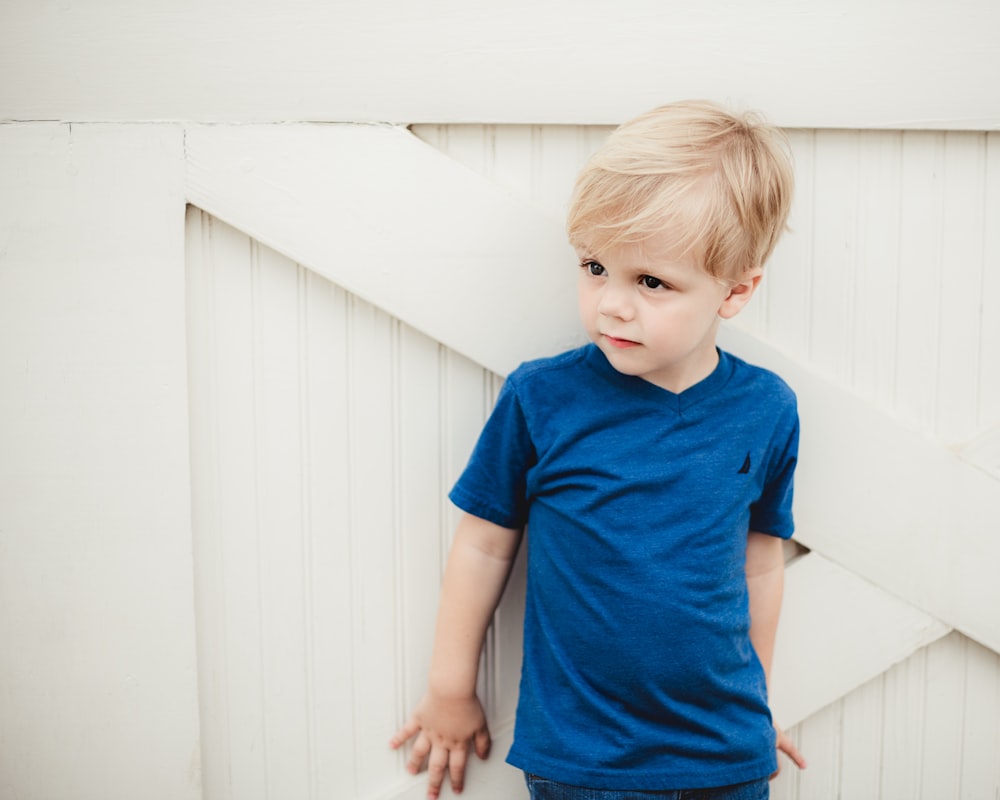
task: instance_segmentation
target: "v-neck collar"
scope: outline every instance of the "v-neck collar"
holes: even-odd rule
[[[612,366],[603,353],[595,344],[591,343],[586,348],[584,359],[589,366],[611,383],[636,396],[650,401],[680,414],[722,388],[732,375],[734,365],[732,357],[717,347],[719,361],[714,370],[702,380],[679,393],[675,393],[639,377],[620,373]]]

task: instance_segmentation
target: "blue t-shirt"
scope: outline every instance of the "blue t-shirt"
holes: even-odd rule
[[[505,527],[528,526],[528,569],[523,663],[514,742],[507,759],[514,766],[555,781],[594,788],[660,790],[722,786],[760,778],[777,767],[763,671],[751,645],[745,570],[746,537],[749,529],[785,538],[792,534],[791,499],[799,426],[794,394],[778,376],[723,352],[713,374],[678,395],[614,369],[594,345],[560,355],[524,364],[508,377],[467,467],[449,496],[460,509]]]

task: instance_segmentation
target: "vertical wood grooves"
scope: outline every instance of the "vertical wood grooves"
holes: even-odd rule
[[[406,593],[406,554],[403,541],[401,505],[402,506],[402,442],[403,434],[402,407],[404,400],[402,393],[402,368],[401,323],[393,318],[390,322],[391,439],[391,468],[387,471],[390,477],[390,490],[392,498],[391,530],[393,559],[391,567],[393,598],[393,660],[396,667],[394,676],[395,682],[393,689],[395,698],[405,698],[405,677],[408,665],[405,655],[404,604]]]
[[[225,598],[228,594],[226,576],[226,546],[225,537],[216,533],[214,539],[218,544],[220,558],[217,566],[223,600],[216,612],[222,628],[218,644],[221,649],[221,662],[222,679],[218,694],[221,704],[221,716],[224,726],[224,739],[227,749],[225,753],[225,771],[231,770],[230,746],[232,742],[229,695],[228,690],[230,670],[228,639],[228,621],[225,614]],[[220,395],[218,384],[219,369],[216,336],[218,293],[216,283],[216,273],[213,261],[206,261],[204,272],[209,278],[209,290],[207,306],[209,312],[208,323],[209,339],[206,343],[211,365],[209,381],[212,388],[210,403],[218,404]],[[217,414],[210,414],[213,442],[213,459],[216,497],[222,497],[222,462],[219,456],[222,448]],[[207,234],[206,253],[212,253],[213,230],[214,221],[203,211],[200,215]],[[221,505],[218,501],[213,505],[217,512],[213,529],[217,532],[223,529]]]
[[[984,133],[980,136],[979,159],[982,166],[981,172],[982,178],[979,189],[980,197],[979,208],[981,208],[979,249],[982,259],[979,280],[978,294],[981,299],[986,296],[986,274],[988,266],[988,229],[991,223],[988,217],[989,199],[988,182],[986,178],[989,174],[989,133]],[[977,338],[975,409],[976,427],[981,430],[985,428],[983,401],[983,384],[982,375],[984,371],[984,337],[986,328],[979,317],[979,334]],[[980,304],[980,314],[984,313],[983,304]]]
[[[946,280],[950,283],[951,275],[945,271],[944,254],[945,225],[946,220],[942,212],[949,179],[946,143],[946,134],[938,133],[933,135],[935,141],[936,177],[935,185],[940,188],[934,195],[934,218],[943,222],[934,229],[934,250],[932,260],[937,272],[938,289],[936,293],[934,341],[938,343],[938,348],[932,361],[934,366],[933,373],[930,377],[930,407],[928,413],[927,425],[935,434],[940,430],[939,413],[941,363],[943,355],[941,346],[944,323],[944,303],[946,295]]]
[[[449,349],[439,345],[439,360],[441,364],[440,381],[441,390],[440,394],[441,400],[439,410],[441,422],[442,442],[442,453],[451,454],[453,447],[452,430],[449,422],[451,417],[450,398],[451,359]],[[451,539],[451,529],[447,522],[450,518],[449,501],[443,491],[440,501],[440,518],[443,524],[437,539],[439,568],[437,577],[439,583],[444,571]],[[443,487],[447,486],[450,478],[447,458],[442,458],[440,464],[440,482]]]
[[[890,363],[891,367],[891,407],[895,408],[899,402],[898,381],[898,370],[900,303],[899,293],[894,291],[892,308],[893,322],[892,328],[893,334]],[[902,272],[901,248],[903,237],[903,223],[902,214],[897,205],[896,215],[895,245],[895,260],[893,273],[897,283]],[[897,184],[896,189],[897,197],[901,194],[902,188],[901,184],[904,166],[902,133],[897,136]]]
[[[311,416],[310,357],[309,274],[301,265],[296,265],[297,311],[298,367],[299,432],[300,486],[302,557],[301,561],[303,614],[302,624],[305,636],[303,709],[306,720],[306,747],[307,783],[310,799],[317,797],[315,703],[311,701],[315,694],[315,646],[314,637],[315,615],[313,607],[313,577],[312,474],[310,458],[310,424]]]
[[[357,558],[358,547],[354,509],[356,462],[356,450],[351,422],[355,416],[356,400],[353,389],[353,361],[348,360],[347,371],[348,378],[345,426],[347,448],[346,459],[348,466],[348,484],[346,517],[347,525],[348,560],[351,565],[349,574],[351,607],[349,613],[352,646],[349,655],[351,666],[351,717],[350,725],[354,739],[358,737],[359,704],[362,699],[359,692],[357,655],[359,651],[359,631],[363,629],[363,621],[358,618],[362,612],[356,577],[361,572]],[[349,294],[346,299],[344,326],[346,352],[352,352],[355,339],[355,298]],[[352,783],[355,787],[360,783],[362,772],[360,757],[360,750],[356,748],[352,753],[353,774]]]
[[[266,690],[266,677],[269,671],[266,654],[267,630],[265,619],[265,597],[263,571],[265,562],[264,533],[261,526],[261,504],[264,497],[261,491],[260,468],[261,421],[260,408],[261,375],[259,318],[261,301],[260,284],[261,280],[260,245],[250,239],[250,277],[251,287],[250,298],[252,382],[251,397],[252,419],[254,420],[252,445],[253,481],[252,492],[255,524],[254,531],[256,551],[257,618],[260,674],[263,678],[259,696],[261,728],[260,732],[262,753],[263,787],[265,799],[270,797],[269,729]]]

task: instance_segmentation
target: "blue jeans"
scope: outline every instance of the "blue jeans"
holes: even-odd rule
[[[769,779],[765,778],[735,785],[703,789],[655,791],[591,789],[562,784],[529,774],[525,774],[531,800],[769,800]]]

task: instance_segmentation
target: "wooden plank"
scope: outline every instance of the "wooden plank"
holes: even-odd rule
[[[779,242],[767,266],[760,297],[755,297],[751,304],[761,303],[766,306],[765,317],[769,339],[780,343],[786,353],[800,360],[806,359],[810,344],[810,327],[812,292],[812,264],[815,250],[814,233],[817,226],[816,203],[816,131],[791,131],[789,137],[794,153],[796,177],[795,198],[788,223],[790,230]],[[741,313],[733,321],[739,324]]]
[[[897,303],[885,299],[896,295],[901,273],[899,251],[900,239],[907,234],[900,234],[900,200],[902,139],[908,135],[895,132],[870,132],[860,137],[858,155],[858,204],[856,249],[858,262],[854,273],[852,290],[856,311],[853,322],[852,372],[851,383],[854,389],[883,408],[892,408],[895,401],[895,362],[897,339],[907,333],[899,329]]]
[[[404,130],[385,126],[338,125],[328,126],[194,126],[187,131],[188,200],[453,349],[504,375],[524,359],[560,351],[573,342],[577,330],[573,254],[560,230],[531,207],[442,155]]]
[[[854,292],[859,257],[857,227],[859,216],[859,148],[861,135],[856,132],[817,132],[815,162],[813,166],[814,194],[812,201],[813,220],[819,221],[812,228],[811,289],[808,340],[808,360],[811,365],[839,383],[848,382],[852,373],[851,342],[855,319]]]
[[[307,314],[308,346],[308,382],[310,446],[308,450],[308,514],[313,532],[311,554],[313,652],[311,670],[314,677],[311,695],[314,728],[311,797],[356,796],[355,732],[357,708],[353,683],[354,668],[352,622],[353,602],[351,518],[349,386],[346,377],[350,356],[348,328],[349,295],[318,276],[309,275]]]
[[[809,766],[798,774],[797,786],[799,797],[805,800],[832,800],[844,796],[840,793],[841,735],[842,707],[839,702],[831,704],[814,714],[797,726],[799,751],[806,754]],[[797,768],[787,762],[785,768],[791,770]]]
[[[353,297],[349,306],[350,359],[345,377],[349,388],[349,456],[351,572],[352,597],[351,602],[355,755],[358,794],[366,794],[383,785],[398,761],[386,743],[398,716],[394,688],[399,654],[396,556],[400,531],[398,516],[398,481],[395,469],[398,428],[393,404],[397,351],[396,322],[382,311]]]
[[[815,553],[811,553],[792,562],[787,568],[785,598],[774,659],[771,704],[777,722],[784,727],[791,727],[870,680],[917,650],[947,633],[947,626]]]
[[[884,679],[885,725],[882,745],[881,796],[887,798],[920,798],[922,744],[925,728],[926,651],[922,650],[888,672]]]
[[[0,552],[0,686],[0,783],[5,797],[198,798],[198,719],[190,528],[191,511],[185,340],[182,131],[174,125],[119,126],[34,124],[0,126]]]
[[[1000,547],[992,511],[1000,500],[1000,483],[948,449],[899,424],[894,419],[770,347],[730,328],[720,333],[720,344],[733,352],[780,373],[798,393],[803,434],[796,490],[797,538],[812,549],[992,648],[1000,649],[1000,619],[993,610],[1000,607],[1000,582],[996,582],[992,567],[1000,558]]]
[[[405,326],[400,333],[400,351],[397,389],[394,402],[399,410],[399,449],[395,466],[400,484],[399,499],[398,612],[402,621],[402,653],[397,665],[401,685],[397,699],[398,725],[402,725],[424,693],[433,640],[436,600],[440,585],[440,540],[445,525],[442,500],[447,491],[442,482],[442,448],[441,379],[442,363],[441,348],[437,343]]]
[[[265,736],[268,758],[266,796],[308,797],[310,739],[307,655],[311,648],[309,610],[312,587],[307,569],[308,541],[312,533],[307,523],[305,484],[305,454],[309,440],[303,352],[301,284],[305,273],[272,251],[253,243],[251,250],[254,382],[252,397],[256,435],[253,451],[257,460],[253,496],[257,510],[258,551],[261,568],[258,600],[261,616],[262,656]]]
[[[202,716],[217,722],[204,730],[203,767],[206,784],[225,798],[264,798],[267,784],[266,718],[262,694],[264,639],[261,614],[256,440],[258,423],[254,411],[254,357],[253,282],[248,262],[250,247],[245,235],[197,214],[189,214],[188,239],[203,244],[199,250],[189,247],[190,345],[192,355],[191,386],[191,414],[200,437],[192,442],[193,480],[203,498],[192,520],[198,581],[199,666]]]
[[[885,724],[883,716],[883,678],[879,676],[842,698],[842,716],[840,722],[841,746],[840,782],[840,796],[846,798],[879,798],[882,741]]]
[[[779,124],[797,127],[917,127],[993,129],[1000,127],[1000,97],[987,77],[1000,72],[1000,9],[989,0],[914,5],[903,0],[806,5],[777,0],[749,4],[728,0],[705,6],[673,0],[627,0],[609,16],[606,3],[527,0],[423,3],[298,0],[291,6],[272,0],[225,0],[208,4],[154,0],[138,8],[127,0],[54,7],[29,0],[7,0],[0,15],[0,74],[19,76],[0,85],[0,118],[85,120],[330,121],[566,123],[615,123],[665,100],[685,96],[712,97],[766,110]],[[599,45],[598,59],[584,50]]]
[[[962,771],[961,790],[958,795],[963,800],[994,800],[1000,793],[1000,679],[1000,655],[972,642],[967,640],[965,673],[966,691],[963,704],[964,728],[962,739]]]
[[[922,752],[919,761],[921,768],[921,798],[958,797],[961,783],[964,716],[964,702],[967,690],[965,675],[965,638],[956,632],[927,647],[925,701],[925,722],[923,728]]]
[[[950,133],[945,135],[943,151],[945,181],[942,191],[942,207],[938,225],[942,231],[942,258],[939,297],[941,323],[936,347],[938,353],[935,434],[945,442],[966,442],[981,431],[978,422],[978,377],[984,371],[1000,371],[1000,366],[981,361],[981,328],[984,317],[981,292],[986,269],[1000,270],[1000,263],[990,265],[984,257],[985,226],[995,226],[995,220],[988,221],[982,214],[986,195],[986,134]],[[1000,408],[992,421],[1000,423]]]
[[[982,305],[981,320],[981,339],[979,347],[980,364],[992,366],[980,376],[978,390],[978,428],[982,430],[996,427],[1000,422],[997,415],[1000,408],[1000,331],[1000,262],[1000,226],[994,223],[1000,216],[1000,134],[992,133],[987,135],[985,159],[985,195],[982,201],[983,237],[983,259],[985,267],[980,295]]]
[[[903,137],[900,197],[900,230],[905,232],[900,241],[899,261],[904,279],[898,282],[894,300],[900,333],[897,337],[894,362],[895,374],[895,413],[902,421],[919,430],[932,431],[935,425],[939,359],[927,357],[938,352],[941,322],[939,291],[928,291],[927,286],[939,286],[942,280],[944,197],[941,189],[944,178],[944,135],[936,133]]]

